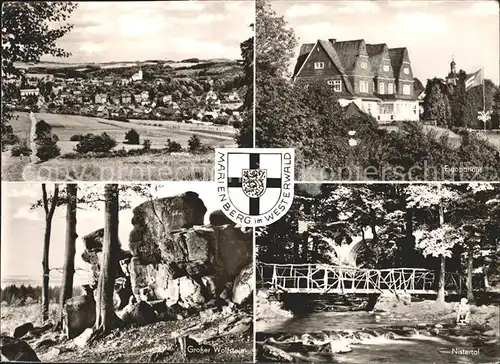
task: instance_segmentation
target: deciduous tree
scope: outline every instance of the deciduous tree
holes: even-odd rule
[[[50,243],[52,227],[52,221],[56,207],[57,207],[59,195],[59,184],[54,184],[53,194],[49,196],[45,183],[41,184],[42,192],[42,201],[45,214],[45,228],[43,246],[43,251],[42,266],[43,270],[42,283],[42,320],[47,321],[49,317],[49,273],[50,275],[49,257]]]
[[[65,23],[77,6],[77,2],[56,1],[19,2],[14,1],[2,3],[2,57],[1,64],[2,80],[20,76],[20,70],[14,66],[14,62],[39,62],[42,55],[51,55],[57,57],[66,57],[70,55],[57,45],[56,41],[72,30],[72,25]],[[13,116],[10,104],[15,94],[11,84],[2,81],[1,115],[2,133],[2,142],[11,140],[3,133],[12,131],[9,124]]]
[[[459,236],[455,233],[455,229],[449,225],[445,223],[445,214],[448,204],[452,201],[457,198],[457,194],[453,189],[448,186],[440,184],[418,184],[420,185],[412,184],[406,188],[408,207],[412,208],[437,210],[439,216],[438,221],[437,228],[429,231],[425,231],[421,238],[417,239],[416,246],[421,249],[424,256],[429,255],[440,258],[440,266],[437,301],[444,302],[445,296],[445,279],[446,269],[445,265],[446,257],[451,257],[451,249],[459,240]]]

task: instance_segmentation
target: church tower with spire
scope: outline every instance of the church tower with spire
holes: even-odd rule
[[[454,56],[452,56],[452,60],[450,63],[450,71],[447,77],[446,78],[446,83],[449,85],[457,86],[457,80],[458,76],[456,72],[456,64],[454,60]]]

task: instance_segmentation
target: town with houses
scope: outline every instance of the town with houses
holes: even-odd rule
[[[169,76],[145,80],[143,70],[138,66],[129,78],[112,74],[101,77],[82,74],[84,77],[70,77],[63,73],[34,73],[30,70],[21,69],[21,76],[6,81],[17,86],[18,94],[10,106],[19,111],[31,111],[90,116],[123,121],[130,119],[169,120],[197,124],[206,124],[233,125],[241,121],[240,109],[242,105],[242,97],[235,89],[224,92],[218,92],[214,86],[214,80],[209,77],[199,83],[191,79],[187,79],[197,87],[179,84],[178,89],[168,93],[163,90],[172,90],[171,84],[177,81]]]

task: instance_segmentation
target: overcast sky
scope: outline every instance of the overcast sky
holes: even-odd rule
[[[180,60],[188,58],[224,58],[237,59],[241,58],[240,43],[252,35],[250,24],[254,23],[254,1],[138,1],[116,2],[80,2],[78,7],[71,15],[69,22],[75,26],[70,32],[58,41],[58,45],[73,54],[70,58],[57,59],[49,56],[42,59],[51,61],[60,60],[67,62],[90,62],[133,61],[153,59],[163,59]]]
[[[423,81],[428,78],[439,77],[444,78],[448,73],[452,56],[454,55],[458,70],[462,68],[471,74],[484,66],[485,77],[492,79],[498,86],[499,82],[499,6],[497,0],[480,1],[476,0],[472,1],[463,0],[457,1],[380,0],[374,1],[331,1],[327,2],[303,0],[299,1],[273,1],[273,7],[278,14],[283,15],[295,32],[299,43],[307,43],[322,39],[334,38],[340,41],[347,40],[363,39],[368,43],[386,43],[389,48],[408,47],[414,75]]]
[[[2,216],[1,251],[1,278],[14,275],[41,280],[42,268],[41,262],[43,247],[43,238],[45,225],[43,208],[30,211],[31,204],[41,198],[41,185],[28,183],[2,183]],[[204,222],[208,223],[209,214],[219,208],[214,182],[170,182],[161,184],[157,191],[153,191],[154,196],[161,197],[171,196],[188,191],[196,192],[203,201],[207,209]],[[63,262],[65,238],[65,207],[61,207],[56,210],[53,221],[50,255],[50,268],[59,268],[63,266]],[[84,206],[77,210],[77,234],[81,237],[104,226],[104,204],[100,202],[99,209],[92,209]],[[128,250],[128,239],[132,226],[131,222],[132,210],[120,210],[119,221],[120,240],[124,248]],[[90,267],[80,258],[83,251],[83,243],[79,237],[77,244],[75,263],[77,267],[85,269]],[[147,200],[134,194],[129,194],[128,198],[131,202],[131,206],[134,207]],[[79,272],[80,278],[86,279],[89,275]],[[52,184],[47,184],[48,191],[52,191]],[[99,188],[103,190],[102,183]]]

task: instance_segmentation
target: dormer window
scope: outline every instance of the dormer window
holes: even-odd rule
[[[410,85],[403,85],[403,94],[406,95],[411,95],[411,92]]]
[[[394,92],[394,87],[393,83],[388,83],[388,94],[393,94]]]
[[[409,68],[405,67],[403,71],[404,71],[404,74],[409,75],[410,71],[409,73]]]
[[[385,86],[383,82],[380,82],[379,85],[379,94],[385,94]]]
[[[361,68],[363,69],[367,69],[367,62],[363,62],[365,61],[361,62]]]
[[[315,62],[314,65],[314,69],[324,69],[325,64],[323,63],[325,62]]]
[[[383,70],[384,72],[388,72],[389,70],[389,65],[383,65]]]

